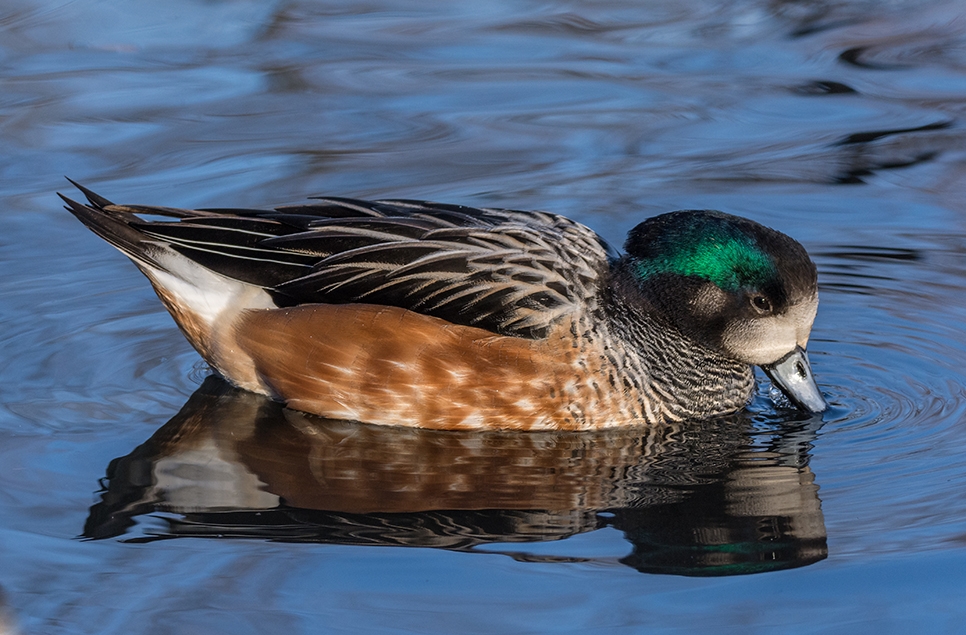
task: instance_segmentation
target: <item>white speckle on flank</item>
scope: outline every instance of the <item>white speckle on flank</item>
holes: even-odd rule
[[[484,419],[482,415],[478,413],[474,413],[467,416],[462,419],[459,425],[460,427],[473,428],[479,428],[484,426]]]

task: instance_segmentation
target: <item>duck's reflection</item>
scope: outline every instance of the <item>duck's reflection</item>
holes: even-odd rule
[[[233,389],[218,378],[208,378],[177,415],[131,454],[111,462],[101,501],[92,507],[83,536],[96,539],[122,535],[134,525],[137,516],[159,512],[165,529],[135,540],[188,536],[251,537],[278,540],[469,549],[485,544],[555,540],[607,526],[622,530],[634,550],[620,561],[642,571],[698,575],[736,574],[803,566],[826,557],[826,536],[817,490],[807,463],[815,422],[764,424],[745,415],[710,422],[587,433],[447,432],[376,426],[321,419],[284,408],[259,396]]]

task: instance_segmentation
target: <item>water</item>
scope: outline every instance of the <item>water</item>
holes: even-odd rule
[[[966,84],[966,14],[958,1],[829,2],[473,3],[134,2],[12,0],[0,8],[0,347],[0,633],[501,632],[962,632],[966,560],[966,371],[966,238],[964,129]],[[212,380],[133,266],[62,211],[53,191],[70,189],[65,174],[118,201],[185,206],[266,206],[320,194],[427,198],[466,204],[551,209],[587,223],[615,244],[643,217],[672,209],[713,207],[753,218],[802,240],[819,266],[822,301],[810,348],[813,369],[833,407],[818,420],[776,408],[764,387],[747,414],[700,425],[584,435],[444,434],[325,422],[278,408]]]

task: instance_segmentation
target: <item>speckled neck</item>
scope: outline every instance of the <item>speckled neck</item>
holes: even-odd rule
[[[618,274],[606,299],[606,337],[613,352],[613,363],[621,377],[619,381],[627,390],[637,392],[642,405],[644,418],[651,420],[684,420],[730,413],[745,407],[756,383],[750,365],[729,358],[686,337],[651,311],[634,283]]]

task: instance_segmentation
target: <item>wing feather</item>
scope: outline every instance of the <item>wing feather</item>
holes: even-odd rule
[[[595,310],[602,281],[613,253],[596,233],[574,221],[550,213],[474,208],[409,200],[368,201],[328,197],[269,210],[235,209],[186,210],[171,208],[115,205],[90,192],[91,210],[132,218],[126,223],[149,241],[166,244],[207,267],[228,276],[265,287],[282,307],[308,303],[343,303],[362,302],[398,306],[460,324],[476,326],[507,335],[540,339],[564,316]],[[149,220],[142,216],[165,216],[172,220]]]

